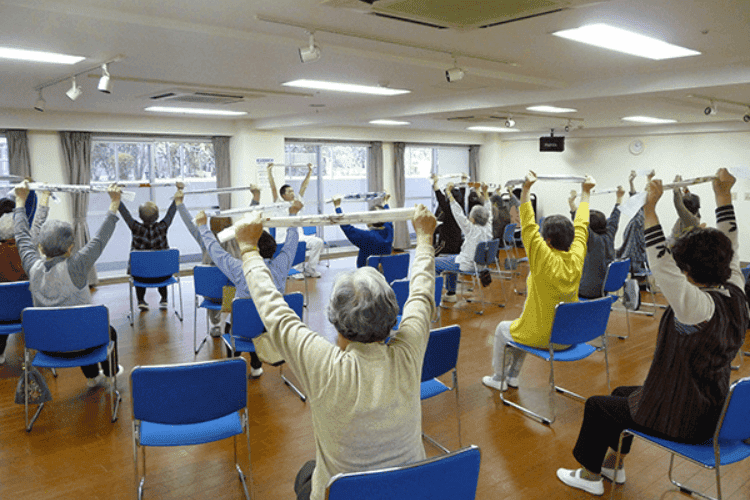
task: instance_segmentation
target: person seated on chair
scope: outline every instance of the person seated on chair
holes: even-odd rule
[[[153,201],[147,201],[139,207],[139,215],[141,222],[134,220],[124,203],[120,203],[119,211],[124,221],[132,233],[131,251],[136,250],[164,250],[169,248],[167,233],[176,212],[176,206],[174,200],[170,205],[163,219],[158,222],[159,208]],[[135,286],[138,308],[142,311],[148,311],[149,308],[145,300],[146,287]],[[158,277],[149,278],[132,276],[134,280],[144,283],[159,283],[171,277],[167,275]],[[168,306],[166,286],[162,286],[158,288],[160,296],[160,309],[166,310]],[[128,273],[131,268],[128,264]]]
[[[622,187],[618,186],[616,203],[609,218],[605,217],[603,212],[596,210],[590,210],[590,220],[587,244],[587,249],[578,294],[579,298],[592,299],[602,297],[604,281],[609,264],[614,261],[614,240],[618,229],[620,214],[619,207],[622,203],[625,192]],[[571,212],[571,217],[574,221],[577,208],[575,203],[576,193],[573,189],[568,200]]]
[[[495,330],[492,362],[495,374],[483,377],[482,382],[488,387],[503,391],[509,387],[518,387],[518,378],[526,353],[513,349],[507,349],[506,366],[502,366],[505,342],[510,341],[535,347],[548,347],[555,311],[555,306],[561,302],[577,302],[578,290],[586,252],[586,244],[588,236],[590,191],[596,183],[588,175],[582,185],[581,201],[573,223],[562,215],[546,216],[540,232],[530,200],[530,190],[536,179],[535,173],[531,171],[527,174],[522,190],[520,211],[523,243],[527,253],[529,265],[529,274],[527,278],[527,296],[521,317],[513,321],[501,321]],[[505,374],[505,383],[503,383],[503,370]]]
[[[118,219],[116,215],[120,201],[121,189],[113,184],[108,190],[111,201],[109,210],[96,236],[78,251],[73,252],[74,241],[73,228],[70,223],[57,220],[49,220],[41,227],[38,237],[38,248],[32,239],[23,206],[29,193],[28,183],[25,181],[16,187],[16,207],[14,214],[15,236],[24,269],[29,277],[29,286],[35,307],[55,307],[85,305],[92,303],[91,296],[87,280],[88,275],[113,233]],[[88,387],[94,387],[100,384],[111,374],[108,361],[80,367],[87,380]],[[116,331],[110,325],[110,338],[115,344],[112,354],[113,364],[118,367],[117,376],[124,371],[118,363]],[[57,357],[76,357],[95,349],[68,353],[46,353]]]
[[[356,263],[358,268],[365,266],[367,259],[370,255],[390,255],[392,251],[393,236],[394,232],[392,222],[367,224],[368,230],[359,229],[347,224],[341,224],[341,229],[352,244],[358,247],[359,251]],[[376,210],[382,210],[389,209],[388,203],[390,195],[386,193],[381,204],[377,204],[371,209]],[[333,203],[336,213],[342,213],[341,205],[342,195],[333,196]]]
[[[235,298],[249,298],[250,294],[242,267],[242,261],[223,249],[213,233],[207,226],[207,218],[204,212],[199,211],[195,220],[203,245],[215,264],[236,287]],[[286,237],[282,248],[278,255],[274,256],[277,248],[276,240],[265,230],[258,241],[258,249],[260,254],[269,270],[278,293],[284,293],[288,274],[295,256],[298,243],[298,231],[296,227],[290,227],[286,232]],[[263,374],[262,364],[256,353],[251,351],[250,356],[251,371],[250,376],[255,379]],[[289,215],[296,215],[302,207],[301,203],[295,200],[289,208]],[[231,329],[231,322],[227,321],[225,325],[225,333],[229,333]],[[227,346],[227,355],[232,356],[231,349]]]
[[[620,431],[631,429],[668,440],[696,444],[704,442],[713,436],[730,384],[731,362],[743,344],[748,320],[747,300],[743,291],[744,279],[739,266],[738,244],[739,240],[731,192],[736,179],[722,167],[713,183],[716,201],[717,228],[694,228],[677,239],[671,252],[655,210],[663,191],[661,181],[655,179],[649,182],[644,213],[646,245],[652,272],[669,304],[661,319],[652,363],[643,386],[617,387],[610,396],[593,396],[586,401],[582,425],[572,454],[583,467],[575,470],[559,469],[556,474],[564,484],[598,495],[603,493],[603,476],[622,484],[626,479],[622,463],[615,464]],[[622,454],[628,453],[633,437],[623,440]]]
[[[446,254],[451,255],[459,254],[461,250],[461,246],[463,242],[463,236],[460,228],[454,217],[445,194],[439,188],[437,175],[432,174],[433,188],[438,206],[435,213],[436,218],[440,223],[435,232],[435,241],[436,255]],[[457,188],[454,187],[451,194],[461,208],[461,213],[463,214],[465,191],[465,187]]]
[[[252,222],[244,220],[235,225],[238,242],[243,253],[243,267],[251,295],[268,331],[254,340],[260,358],[275,350],[291,367],[301,382],[310,404],[317,460],[305,464],[295,480],[295,491],[298,500],[323,500],[327,482],[335,474],[418,462],[426,457],[422,437],[420,386],[422,364],[429,336],[431,320],[434,309],[434,270],[432,238],[437,219],[422,205],[417,205],[413,221],[418,240],[411,272],[410,292],[398,330],[387,345],[385,341],[395,324],[399,309],[394,292],[377,269],[366,266],[337,276],[328,306],[328,318],[338,331],[338,345],[333,344],[306,326],[288,306],[274,285],[270,274],[258,252],[259,238],[263,230],[260,214]]]
[[[303,233],[299,235],[299,240],[306,243],[307,262],[299,264],[295,268],[303,273],[294,276],[295,279],[303,279],[306,277],[319,278],[321,275],[317,268],[324,245],[323,240],[315,235],[307,235]],[[289,184],[283,184],[277,194],[275,182],[272,172],[272,168],[273,164],[269,164],[267,174],[269,181],[274,203],[279,202],[279,195],[282,201],[291,202],[296,199],[294,189]],[[312,170],[312,166],[307,164],[308,171],[299,189],[299,201],[304,203],[303,198],[311,178]],[[281,238],[283,232],[282,228],[279,227],[277,237]],[[277,214],[283,216],[287,214],[282,212]]]
[[[475,264],[474,260],[477,244],[492,239],[492,212],[488,194],[487,184],[482,184],[482,192],[484,204],[476,204],[469,213],[468,219],[463,213],[461,208],[452,195],[453,184],[449,183],[446,189],[446,193],[450,203],[449,207],[465,238],[458,255],[441,255],[435,259],[436,272],[446,272],[447,276],[445,280],[446,296],[442,299],[447,302],[456,302],[455,294],[457,277],[456,271],[473,272]]]
[[[683,188],[677,187],[673,189],[673,202],[678,215],[678,218],[673,227],[671,234],[668,239],[670,246],[674,244],[675,241],[679,236],[693,228],[701,227],[700,206],[700,198],[697,194],[690,193],[687,187]],[[682,181],[682,177],[678,174],[673,181],[677,182]]]
[[[630,267],[632,276],[646,276],[649,271],[648,263],[646,255],[645,242],[643,234],[643,210],[641,209],[636,214],[627,224],[623,233],[622,246],[616,250],[616,255],[618,259],[625,259],[629,258],[631,262]],[[630,196],[636,195],[636,191],[634,185],[634,181],[637,176],[636,171],[632,170],[629,177],[630,192]],[[652,170],[647,176],[647,183],[651,180],[654,174]]]
[[[178,212],[186,227],[190,233],[199,245],[202,251],[202,258],[201,263],[205,265],[215,265],[206,249],[202,238],[197,228],[194,223],[189,211],[184,203],[184,184],[178,181],[177,186],[178,190],[174,197],[175,204]],[[212,337],[221,337],[221,329],[222,311],[218,310],[208,309],[208,316],[211,327],[209,331]],[[232,226],[232,221],[231,217],[211,217],[210,226],[211,231],[215,236],[224,229]],[[222,249],[235,258],[240,258],[239,248],[235,239],[230,239],[223,243],[220,243]],[[251,191],[254,196],[253,204],[257,204],[260,196],[260,192],[257,186],[251,185]],[[206,297],[206,299],[217,303],[221,303],[221,298],[212,298]]]

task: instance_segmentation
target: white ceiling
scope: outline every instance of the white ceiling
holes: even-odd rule
[[[750,0],[606,0],[590,5],[474,31],[441,30],[320,4],[320,0],[79,0],[0,0],[0,45],[86,56],[86,60],[72,67],[0,60],[0,108],[31,110],[38,96],[34,88],[98,65],[121,54],[125,59],[110,66],[115,88],[109,95],[96,91],[99,69],[77,78],[85,93],[73,103],[64,95],[70,84],[67,79],[44,90],[47,111],[106,113],[112,115],[147,115],[148,96],[175,87],[246,94],[244,102],[219,106],[223,109],[246,111],[255,128],[327,126],[360,127],[377,118],[409,120],[413,129],[463,132],[467,126],[512,114],[520,131],[534,133],[564,126],[569,118],[586,129],[632,127],[619,119],[628,115],[645,115],[676,119],[682,127],[724,124],[740,127],[750,104]],[[603,21],[702,52],[700,56],[658,62],[598,49],[552,36],[550,32]],[[280,83],[297,78],[320,79],[410,89],[412,93],[394,97],[367,97],[284,88]],[[301,64],[296,49],[307,44],[305,29],[315,30],[323,57],[315,63]],[[549,104],[576,108],[578,112],[559,117],[527,113],[526,105]],[[462,81],[447,83],[444,71],[453,65],[451,53],[458,54],[457,63],[467,73]],[[741,106],[718,103],[717,116],[703,115],[709,101],[694,95],[746,104]],[[475,116],[472,123],[454,119]]]

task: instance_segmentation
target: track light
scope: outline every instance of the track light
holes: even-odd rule
[[[43,97],[42,95],[42,91],[41,88],[38,92],[38,98],[34,106],[35,111],[44,112],[46,104],[46,102]]]
[[[572,128],[572,120],[568,120],[568,121],[565,127],[564,128],[565,132],[570,132],[570,131]]]
[[[75,75],[72,78],[72,85],[70,89],[65,94],[74,102],[83,92],[81,88],[77,84]]]
[[[460,68],[454,65],[455,66],[445,71],[446,80],[449,82],[453,82],[461,80],[465,75],[464,71]]]
[[[300,59],[302,63],[314,62],[320,59],[321,55],[321,51],[319,46],[315,44],[314,35],[313,33],[310,33],[309,38],[309,46],[300,48],[299,53]]]
[[[505,122],[505,126],[508,128],[510,128],[514,127],[516,123],[514,119],[511,118],[513,117],[508,117]]]
[[[717,115],[718,113],[717,107],[713,101],[711,101],[709,106],[704,109],[704,114],[708,116],[711,115]]]
[[[102,66],[102,75],[99,81],[98,86],[98,90],[104,93],[111,93],[112,89],[112,81],[111,81],[107,63],[103,63]]]

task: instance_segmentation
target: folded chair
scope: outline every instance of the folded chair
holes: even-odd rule
[[[136,366],[131,372],[131,394],[133,409],[132,435],[137,496],[139,500],[143,497],[146,471],[145,448],[149,446],[167,447],[198,445],[233,437],[235,466],[247,500],[251,499],[242,469],[237,458],[237,436],[244,434],[246,440],[250,490],[253,491],[250,454],[250,440],[247,407],[247,364],[243,358],[233,358],[228,360],[218,360],[182,364],[151,366]],[[139,449],[141,454],[142,474],[139,465]]]
[[[193,270],[194,282],[194,352],[196,356],[209,337],[210,322],[208,316],[210,310],[217,311],[221,311],[222,305],[223,287],[232,284],[217,266],[195,266]],[[197,343],[197,313],[199,308],[206,308],[206,333],[199,346]]]
[[[519,404],[506,399],[504,392],[499,393],[503,403],[518,409],[527,415],[549,426],[556,419],[554,393],[556,391],[584,402],[584,397],[555,385],[554,370],[554,362],[569,362],[584,359],[599,350],[587,343],[601,336],[604,355],[608,394],[611,392],[606,337],[606,329],[614,297],[608,296],[602,298],[579,302],[561,303],[556,306],[550,340],[549,348],[536,348],[510,341],[506,342],[503,353],[503,366],[506,366],[506,356],[508,348],[520,350],[549,362],[550,367],[549,384],[549,402],[551,416],[544,416]],[[551,344],[570,345],[566,349],[554,351]],[[503,385],[505,382],[506,371],[503,370]]]
[[[114,363],[111,355],[115,344],[110,339],[108,309],[103,305],[85,305],[82,306],[38,308],[32,307],[24,309],[22,317],[25,344],[24,349],[24,365],[25,387],[28,387],[28,374],[31,367],[44,368],[61,368],[78,367],[108,361],[110,364],[109,391],[111,403],[111,421],[116,422],[121,396],[117,389],[116,379],[117,367]],[[44,407],[44,403],[39,405],[33,417],[29,420],[28,389],[24,399],[26,430],[31,431],[36,420]],[[87,351],[75,357],[56,357],[54,353],[68,353],[77,351]],[[37,351],[32,361],[31,350]]]
[[[619,464],[623,438],[629,435],[637,437],[670,453],[669,480],[684,493],[693,494],[711,500],[722,500],[721,479],[721,466],[735,463],[750,457],[750,376],[732,383],[712,439],[702,444],[685,444],[651,436],[645,433],[629,429],[624,430],[621,434],[617,452],[617,462]],[[681,457],[701,467],[715,470],[717,497],[712,497],[691,488],[673,479],[673,468],[675,455]],[[615,483],[609,497],[614,498]]]
[[[420,462],[382,469],[359,472],[337,474],[330,479],[326,489],[325,500],[475,500],[481,458],[480,449],[473,445],[454,452],[430,458]]]
[[[129,318],[131,327],[134,323],[133,289],[135,286],[147,288],[156,288],[164,286],[172,286],[172,305],[179,320],[183,322],[183,305],[179,272],[179,249],[173,249],[160,250],[130,251],[130,271],[129,284],[130,314]],[[169,276],[166,280],[158,283],[146,283],[135,280],[133,276],[144,278],[155,278]],[[178,314],[175,305],[175,298],[174,287],[175,283],[179,289],[180,311]]]

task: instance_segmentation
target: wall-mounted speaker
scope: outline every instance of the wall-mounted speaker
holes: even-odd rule
[[[540,152],[564,152],[565,137],[563,136],[555,137],[545,136],[541,136],[540,139]]]

